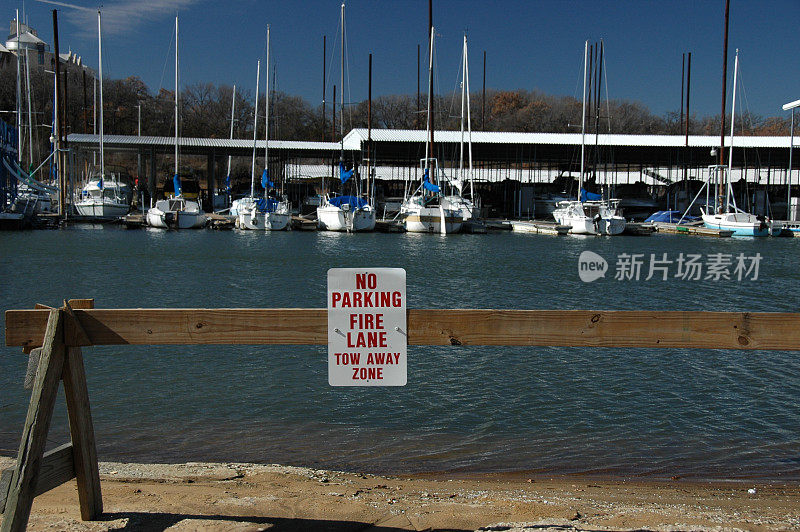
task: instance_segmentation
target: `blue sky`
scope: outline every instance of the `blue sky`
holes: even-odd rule
[[[692,112],[704,116],[720,112],[724,0],[606,0],[547,0],[509,1],[435,0],[434,19],[437,35],[436,50],[437,93],[452,94],[457,84],[463,32],[469,32],[471,90],[481,89],[483,50],[487,52],[487,88],[540,90],[552,94],[580,96],[583,42],[604,39],[609,97],[639,101],[658,114],[679,110],[682,52],[692,52]],[[315,105],[322,101],[322,35],[328,35],[328,101],[339,74],[338,49],[331,58],[339,22],[340,2],[333,0],[279,1],[268,0],[108,0],[103,3],[104,37],[104,74],[108,77],[140,76],[153,91],[173,85],[172,38],[175,12],[180,15],[181,84],[201,81],[232,84],[254,91],[256,62],[264,53],[266,24],[271,24],[271,54],[279,90],[302,96]],[[728,103],[735,49],[740,48],[741,85],[747,96],[740,101],[752,112],[766,116],[783,116],[781,104],[800,98],[800,0],[731,1]],[[373,53],[373,96],[416,92],[417,44],[422,44],[423,92],[425,87],[425,54],[428,4],[426,0],[348,0],[346,10],[348,73],[344,84],[350,87],[348,100],[359,101],[367,97],[367,54]],[[71,47],[93,68],[97,63],[96,14],[58,6],[62,49]],[[50,10],[57,6],[29,0],[24,3],[3,3],[7,21],[13,19],[15,7],[24,8],[29,21],[46,41],[53,42]],[[80,0],[65,1],[95,9],[98,4]]]

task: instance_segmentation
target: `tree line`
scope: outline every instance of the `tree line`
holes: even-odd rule
[[[582,103],[573,97],[544,94],[538,91],[517,90],[513,91],[487,90],[485,96],[478,92],[472,93],[470,107],[473,130],[564,133],[580,131]],[[104,134],[134,135],[138,133],[138,117],[141,109],[141,135],[172,136],[174,132],[174,91],[163,89],[153,93],[138,76],[104,81]],[[314,106],[302,98],[279,91],[270,94],[270,138],[283,140],[340,141],[341,119],[346,133],[351,129],[368,125],[368,101],[346,104],[343,114],[337,107],[335,117],[331,104]],[[198,83],[185,87],[180,94],[180,136],[195,137],[228,138],[230,134],[233,88],[227,84]],[[591,132],[626,134],[684,134],[685,125],[677,111],[657,116],[641,103],[625,100],[609,100],[590,107],[586,128]],[[427,95],[400,94],[379,96],[372,101],[372,128],[425,129]],[[66,75],[66,128],[71,133],[93,133],[94,117],[94,79],[84,76],[80,69],[70,69]],[[53,112],[53,76],[37,69],[31,72],[31,109],[34,126],[34,160],[42,160],[49,152],[50,125]],[[737,135],[789,135],[789,118],[767,117],[746,113],[737,117]],[[251,91],[237,89],[234,122],[234,138],[253,138],[253,96]],[[460,95],[449,97],[439,95],[434,99],[436,129],[459,129],[461,117]],[[14,68],[0,69],[0,107],[3,119],[10,123],[15,121],[14,113],[7,112],[16,108],[16,73]],[[689,120],[689,133],[695,135],[717,135],[720,131],[720,115],[700,117],[693,114]],[[264,138],[263,112],[266,98],[262,95],[259,102],[258,138]],[[22,111],[27,114],[27,101]]]

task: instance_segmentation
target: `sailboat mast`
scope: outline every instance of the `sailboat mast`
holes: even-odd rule
[[[258,100],[260,80],[260,60],[257,61],[257,70],[256,91],[255,95],[254,118],[253,152],[251,166],[251,183],[250,198],[254,198],[254,187],[255,171],[256,153],[257,131],[257,122]]]
[[[737,48],[735,58],[733,84],[731,117],[730,140],[728,169],[726,197],[725,204],[726,212],[729,211],[729,207],[730,197],[732,193],[731,186],[731,177],[733,157],[733,141],[735,117],[736,93],[737,86],[738,66],[738,50]]]
[[[28,135],[29,143],[28,145],[29,165],[33,167],[33,121],[32,114],[31,91],[30,64],[28,45],[25,46],[25,72],[27,92],[27,106],[28,128]],[[65,77],[65,84],[66,82],[66,75]]]
[[[434,142],[433,91],[433,76],[432,71],[434,40],[434,34],[432,0],[429,0],[429,65],[428,110],[428,127],[429,135],[428,158],[433,159],[435,150],[434,149]]]
[[[463,181],[464,173],[464,129],[465,107],[465,78],[466,74],[464,69],[466,64],[467,37],[465,33],[463,40],[462,57],[462,66],[461,100],[460,141],[459,174],[459,179]]]
[[[588,40],[585,41],[584,64],[583,86],[582,105],[581,139],[581,163],[579,179],[579,185],[577,193],[577,198],[579,202],[581,199],[581,191],[583,184],[585,165],[585,133],[586,111],[586,100],[587,78],[588,52]]]
[[[178,49],[178,18],[176,15],[175,22],[175,96],[174,100],[175,128],[175,146],[174,150],[175,168],[175,175],[178,175],[179,171],[178,151],[179,133],[179,119],[178,115],[179,105],[179,87],[178,68],[179,64]],[[102,108],[102,83],[101,85],[101,110]],[[101,118],[101,129],[102,127],[102,116]],[[177,196],[178,192],[176,189],[175,193]]]
[[[17,8],[16,13],[16,36],[17,46],[16,50],[17,54],[17,85],[16,89],[17,93],[17,132],[18,150],[17,157],[21,167],[22,159],[22,105],[21,100],[22,96],[21,81],[21,63],[20,40],[19,11]]]
[[[434,125],[433,116],[433,84],[432,69],[433,59],[434,33],[435,29],[432,25],[430,29],[429,50],[429,83],[428,96],[427,115],[428,143],[427,152],[428,156],[426,161],[425,168],[428,169],[433,158],[434,150],[434,133],[433,129]]]
[[[790,140],[789,151],[789,167],[786,180],[787,186],[787,220],[792,221],[794,217],[791,212],[791,176],[793,165],[794,130],[795,119],[794,116],[795,109],[791,106]],[[789,106],[800,103],[800,100],[783,106],[784,111]]]
[[[368,106],[367,127],[368,131],[367,140],[367,172],[366,193],[368,202],[374,206],[374,203],[372,197],[372,191],[374,188],[374,181],[371,183],[373,162],[372,159],[372,141],[371,137],[372,121],[372,53],[369,53],[368,70]]]
[[[465,75],[467,119],[468,143],[468,174],[470,182],[470,199],[474,201],[473,168],[471,133],[471,121],[469,73],[468,48],[465,34],[464,47],[464,71]]]
[[[65,167],[65,159],[64,155],[61,151],[62,147],[63,130],[64,124],[60,116],[60,110],[63,104],[61,97],[61,76],[59,48],[57,10],[52,10],[53,22],[53,35],[55,66],[54,101],[54,150],[59,188],[59,202],[58,213],[60,217],[66,218],[67,214],[66,206]]]
[[[230,130],[230,138],[232,141],[234,132],[235,112],[235,108],[236,88],[235,84],[233,85],[232,98],[231,125]],[[229,155],[228,159],[227,176],[230,177],[232,159],[232,155]]]
[[[719,164],[720,166],[724,165],[724,144],[725,122],[725,114],[727,74],[728,29],[729,27],[729,12],[730,0],[726,0],[724,20],[723,63],[722,95],[721,112],[721,126]],[[722,197],[723,185],[721,177],[718,181],[717,200],[716,204],[717,208],[717,213],[721,213],[722,205]]]
[[[100,176],[101,190],[103,187],[103,181],[105,176],[104,167],[104,153],[103,114],[103,81],[102,58],[101,20],[101,13],[98,9],[98,17],[97,21],[98,25],[98,70],[100,82],[99,87],[100,116],[99,125],[99,138],[100,160]]]
[[[343,1],[341,7],[341,26],[340,75],[340,88],[341,94],[340,101],[340,163],[343,163],[343,146],[344,114],[344,86],[343,82],[344,76],[344,52],[345,34],[344,36],[345,28],[345,4]]]
[[[268,174],[268,157],[269,149],[268,145],[269,135],[269,101],[270,95],[269,91],[270,87],[269,62],[270,46],[270,24],[267,28],[266,55],[266,72],[265,113],[265,156],[264,167]],[[268,186],[264,186],[264,193],[265,199],[268,195]]]

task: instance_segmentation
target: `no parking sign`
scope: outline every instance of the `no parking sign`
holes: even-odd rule
[[[404,386],[407,380],[406,271],[401,268],[333,268],[328,270],[328,361],[329,385],[334,386]]]

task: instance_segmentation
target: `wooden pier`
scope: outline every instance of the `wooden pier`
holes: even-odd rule
[[[403,225],[402,221],[398,220],[376,220],[375,231],[379,232],[388,233],[402,233],[406,232],[405,226]]]
[[[221,230],[230,230],[234,228],[235,221],[235,217],[229,215],[225,215],[214,213],[207,213],[207,226],[212,229]]]
[[[512,228],[512,231],[517,232],[554,235],[567,235],[569,232],[569,226],[558,225],[556,222],[534,221],[517,221],[513,220],[509,222]]]
[[[513,227],[510,220],[500,219],[488,219],[485,221],[488,231],[512,231]]]
[[[292,230],[309,231],[316,231],[318,228],[316,220],[314,220],[300,216],[295,215],[291,217],[290,224]]]
[[[32,366],[37,368],[27,416],[23,429],[16,466],[0,475],[0,505],[4,509],[1,532],[19,532],[26,529],[34,497],[75,478],[82,520],[97,520],[103,511],[95,441],[81,347],[97,345],[217,345],[236,344],[325,345],[328,341],[327,309],[281,309],[94,309],[93,300],[65,300],[61,309],[38,305],[32,310],[6,310],[6,346],[21,346],[24,352],[37,354]],[[800,313],[661,311],[441,309],[409,309],[407,313],[408,345],[478,345],[611,347],[774,350],[800,350]],[[71,442],[44,453],[60,380],[64,382]]]
[[[651,223],[627,222],[623,231],[623,235],[642,236],[648,236],[656,231],[655,226]]]
[[[722,230],[705,227],[701,225],[678,224],[659,222],[654,222],[653,224],[657,232],[700,236],[721,237],[731,237],[734,232],[727,230]]]
[[[486,223],[484,221],[476,219],[472,219],[468,220],[464,220],[462,223],[461,232],[467,234],[487,234],[488,230]]]
[[[127,228],[131,229],[142,228],[147,226],[146,215],[139,213],[133,213],[125,216],[121,218],[123,225]]]

